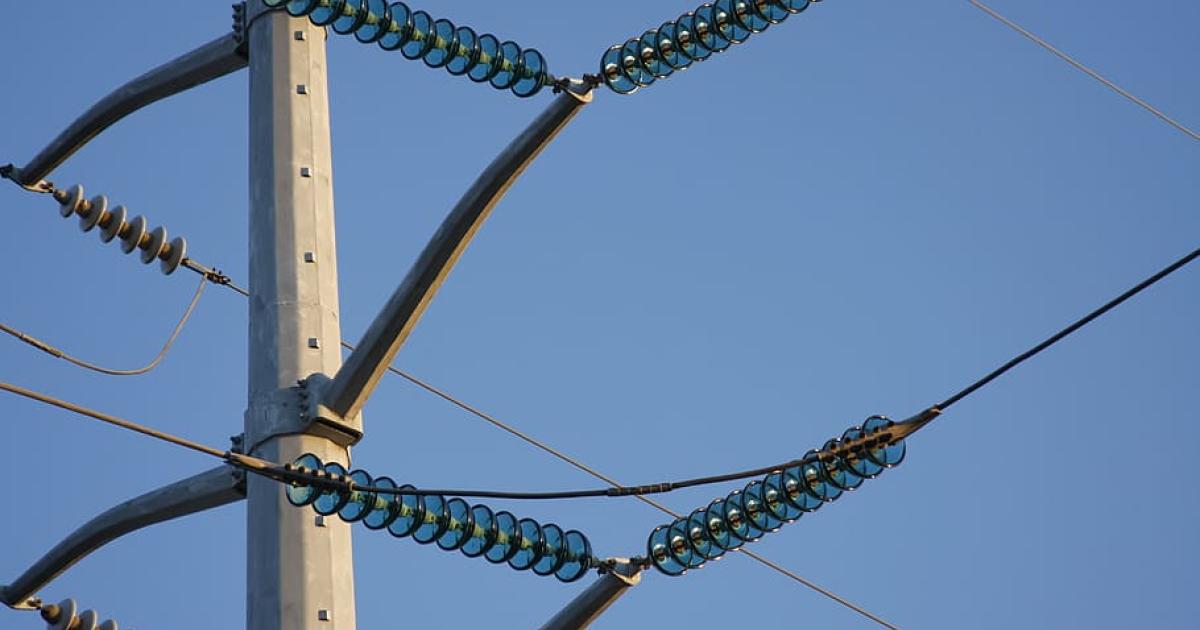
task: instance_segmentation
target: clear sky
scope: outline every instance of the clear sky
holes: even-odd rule
[[[399,365],[629,484],[761,466],[799,456],[874,413],[905,417],[940,399],[1189,250],[1200,242],[1200,145],[959,0],[927,3],[829,0],[702,64],[629,97],[602,92],[500,203],[399,356]],[[1200,521],[1192,458],[1200,438],[1196,399],[1200,268],[1188,268],[961,404],[911,442],[906,463],[750,547],[905,628],[1194,627]],[[519,99],[340,36],[329,42],[343,336],[355,342],[454,201],[482,168],[552,97]],[[244,71],[138,112],[99,137],[52,175],[58,185],[79,183],[188,238],[193,258],[246,279],[246,77]],[[129,368],[153,357],[196,287],[193,273],[164,277],[58,217],[56,203],[0,185],[0,320],[96,362]],[[41,3],[0,20],[0,162],[23,163],[96,99],[140,72],[228,31],[228,2]],[[8,582],[75,527],[120,501],[214,465],[205,458],[7,395],[0,397],[0,468],[8,494],[0,523],[0,583]],[[134,629],[236,628],[244,625],[244,505],[237,504],[126,536],[84,560],[40,593],[48,601],[71,596]],[[246,304],[237,294],[211,287],[170,357],[149,377],[122,379],[86,373],[5,337],[0,340],[0,377],[217,446],[241,430],[245,399]],[[541,623],[588,583],[563,584],[355,527],[358,628],[527,627]],[[396,378],[387,378],[368,406],[355,465],[417,485],[533,489],[593,488],[598,482]],[[1185,123],[1200,127],[1200,7],[1192,2],[994,0],[994,6]],[[736,555],[676,579],[652,573],[604,616],[598,627],[873,627],[854,612]],[[594,72],[605,48],[695,7],[690,1],[550,2],[412,2],[413,7],[540,49],[560,76]],[[492,505],[587,532],[600,555],[638,555],[662,515],[631,499]],[[687,512],[733,489],[732,484],[665,496],[664,503]],[[35,615],[0,610],[0,628],[40,628]]]

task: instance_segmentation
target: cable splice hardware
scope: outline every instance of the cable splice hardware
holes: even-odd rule
[[[52,196],[60,205],[60,213],[63,218],[69,218],[74,215],[79,215],[79,227],[84,233],[99,227],[102,242],[110,242],[115,238],[120,240],[122,251],[127,254],[140,249],[140,260],[147,265],[156,259],[160,261],[160,270],[167,275],[172,274],[186,258],[187,242],[182,236],[169,241],[166,229],[160,226],[151,230],[145,217],[139,215],[127,221],[127,209],[122,204],[110,209],[107,196],[99,195],[89,200],[85,198],[83,186],[77,184],[66,190],[53,189]]]
[[[781,527],[859,487],[865,479],[874,478],[884,470],[901,464],[906,452],[904,437],[919,428],[932,417],[920,416],[913,421],[897,424],[883,416],[871,416],[860,426],[851,427],[839,438],[830,439],[820,450],[812,450],[801,460],[749,483],[744,490],[736,490],[687,516],[653,529],[646,544],[648,561],[666,575],[677,576],[717,558]]]
[[[412,11],[404,2],[388,3],[382,0],[263,0],[271,8],[284,7],[292,17],[307,17],[315,26],[330,26],[338,34],[353,34],[362,43],[378,43],[385,51],[399,50],[409,60],[421,59],[431,68],[444,67],[452,75],[466,75],[475,82],[487,82],[497,89],[509,89],[519,97],[531,97],[544,87],[554,85],[556,80],[548,71],[545,59],[537,49],[523,49],[512,41],[502,42],[492,34],[478,35],[471,27],[457,26],[447,19],[434,19],[423,10]]]
[[[349,472],[338,462],[325,463],[309,452],[284,467],[291,472],[313,477],[311,485],[291,478],[284,487],[288,502],[297,507],[311,505],[318,514],[325,516],[336,514],[348,523],[362,521],[369,530],[386,529],[397,538],[410,537],[420,544],[436,543],[439,548],[448,551],[459,550],[468,557],[483,557],[495,564],[506,563],[515,570],[530,570],[541,576],[553,575],[563,582],[577,581],[599,562],[593,558],[590,541],[577,530],[564,531],[555,524],[542,525],[530,518],[518,519],[507,511],[496,512],[484,505],[470,505],[461,498],[448,498],[435,494],[423,495],[404,493],[413,486],[399,486],[387,476],[374,479],[362,469]],[[387,493],[378,490],[395,490]]]
[[[645,32],[642,36],[611,47],[603,54],[600,64],[600,77],[609,88],[620,94],[630,94],[672,74],[676,70],[684,70],[696,61],[703,61],[713,54],[723,52],[732,44],[742,43],[753,34],[766,30],[770,25],[780,23],[791,15],[804,11],[813,0],[718,0],[713,3],[705,3],[694,11]]]

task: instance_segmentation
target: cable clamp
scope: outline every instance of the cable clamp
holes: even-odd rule
[[[28,191],[43,194],[50,194],[56,192],[53,183],[47,180],[40,180],[31,184],[25,184],[20,180],[21,170],[11,163],[0,167],[0,177],[13,181],[15,184]]]

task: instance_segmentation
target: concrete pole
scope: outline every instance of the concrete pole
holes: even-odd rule
[[[325,41],[325,31],[279,11],[264,13],[260,0],[248,2],[250,79],[249,329],[249,403],[245,420],[245,445],[254,455],[285,463],[305,452],[313,452],[323,460],[349,464],[348,449],[326,438],[298,432],[302,406],[297,382],[314,373],[335,374],[341,363]],[[355,608],[350,527],[336,517],[319,520],[311,510],[289,506],[279,484],[249,474],[247,486],[248,537],[247,630],[355,630]]]

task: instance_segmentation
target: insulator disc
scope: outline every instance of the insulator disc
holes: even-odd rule
[[[492,547],[495,543],[497,535],[495,516],[489,507],[482,505],[476,505],[471,508],[474,526],[467,539],[460,549],[463,554],[468,557],[478,557]]]
[[[772,23],[777,24],[782,22],[791,15],[784,7],[780,0],[754,0],[753,3],[759,15],[760,15]]]
[[[714,20],[714,7],[707,2],[695,11],[695,32],[701,45],[713,52],[722,52],[730,46],[731,42],[718,29]]]
[[[292,17],[303,17],[309,15],[316,7],[319,0],[290,0],[286,6],[286,10]]]
[[[319,514],[327,516],[335,514],[347,503],[350,497],[350,493],[342,489],[329,488],[322,491],[313,504],[314,510]],[[347,470],[339,462],[329,462],[322,468],[332,479],[337,479],[347,474]]]
[[[677,561],[670,552],[668,538],[669,526],[663,525],[655,528],[648,539],[647,548],[647,555],[656,568],[663,573],[670,576],[678,576],[686,572],[686,567]]]
[[[140,259],[143,264],[149,264],[157,258],[168,238],[166,227],[160,226],[151,231],[147,247],[140,252]]]
[[[824,466],[818,459],[819,451],[814,449],[809,451],[804,458],[807,462],[801,465],[804,483],[804,489],[813,497],[825,502],[831,502],[837,499],[841,494],[841,489],[832,484],[826,476]]]
[[[433,20],[428,13],[421,10],[413,11],[411,18],[412,29],[408,40],[401,47],[401,52],[404,57],[411,60],[421,59],[433,46],[434,40],[432,36]]]
[[[786,495],[784,474],[780,472],[769,474],[764,480],[762,493],[764,504],[773,515],[785,523],[790,523],[800,518],[804,512],[791,504],[787,499]]]
[[[431,32],[434,39],[428,52],[422,59],[430,68],[444,67],[457,52],[458,48],[455,25],[447,19],[439,19],[434,22]]]
[[[714,17],[713,23],[721,34],[732,43],[737,44],[744,42],[751,34],[750,30],[740,24],[735,13],[734,0],[716,0],[713,11]]]
[[[376,42],[385,34],[390,22],[390,14],[386,0],[366,0],[365,5],[367,14],[363,23],[355,32],[355,37],[359,42],[367,44]]]
[[[629,80],[640,86],[649,86],[655,81],[655,77],[644,68],[640,60],[641,47],[639,39],[634,38],[627,41],[621,49],[621,70]]]
[[[546,61],[539,51],[531,48],[523,51],[521,56],[522,68],[522,76],[511,88],[514,94],[519,97],[529,97],[540,91],[545,84],[546,72]]]
[[[660,26],[655,36],[656,45],[655,49],[663,63],[676,70],[686,69],[692,62],[691,58],[682,53],[676,42],[677,37],[676,24],[672,22],[666,22]]]
[[[491,562],[498,564],[507,562],[516,554],[520,546],[521,536],[516,517],[507,511],[500,511],[495,514],[494,518],[497,534],[496,543],[485,551],[485,558]]]
[[[518,522],[518,528],[521,533],[521,542],[518,550],[508,562],[510,567],[517,570],[526,570],[532,567],[543,556],[544,539],[541,527],[534,519],[524,518]]]
[[[677,48],[683,55],[697,61],[702,61],[711,55],[712,51],[703,45],[695,31],[695,15],[688,13],[677,19],[675,23],[674,38]]]
[[[412,536],[415,541],[422,544],[429,544],[438,539],[449,527],[449,516],[445,498],[439,495],[424,495],[425,511],[424,522],[417,527]]]
[[[894,444],[870,449],[866,453],[868,458],[876,464],[886,467],[893,467],[902,462],[906,452],[906,447],[902,439]],[[894,421],[882,416],[872,416],[863,423],[863,430],[868,437],[884,431],[894,425]]]
[[[467,75],[472,81],[479,82],[490,81],[500,69],[500,41],[494,36],[490,34],[484,34],[478,38],[479,55],[476,64],[469,69]]]
[[[170,246],[171,248],[169,257],[164,260],[160,260],[160,270],[163,274],[168,275],[172,274],[180,265],[186,257],[187,249],[187,242],[185,238],[181,237],[176,237],[171,242]]]
[[[500,47],[498,70],[490,79],[490,83],[494,88],[502,90],[512,88],[519,78],[523,67],[520,47],[515,42],[505,41]]]
[[[747,542],[753,542],[759,539],[765,532],[754,524],[746,514],[742,504],[742,494],[741,490],[734,490],[725,500],[725,514],[727,527],[732,535]]]
[[[424,497],[412,494],[392,495],[392,509],[396,512],[396,516],[388,527],[388,532],[397,537],[406,537],[412,535],[417,528],[425,521],[425,504]],[[416,489],[412,486],[407,484],[400,487],[402,489]]]
[[[347,5],[354,10],[348,13],[346,10],[340,11],[341,15],[334,21],[333,26],[334,31],[339,34],[348,34],[353,32],[360,28],[366,20],[367,16],[366,4],[365,0],[347,0]]]
[[[695,551],[689,540],[687,518],[674,520],[668,528],[667,538],[668,548],[673,558],[686,568],[698,568],[706,562],[707,558]]]
[[[743,540],[733,535],[730,531],[726,516],[726,499],[720,498],[713,501],[705,511],[705,522],[709,537],[713,544],[727,551],[735,550],[744,544]]]
[[[461,548],[468,539],[474,528],[474,522],[472,512],[468,503],[462,499],[456,497],[447,501],[446,510],[449,517],[446,529],[436,542],[441,549],[451,551]]]
[[[850,491],[859,487],[863,482],[863,478],[855,473],[848,462],[842,458],[836,457],[832,460],[822,462],[828,480],[841,490]],[[827,454],[833,454],[841,447],[841,441],[835,438],[827,441],[821,450]]]
[[[90,209],[86,215],[81,215],[79,219],[79,226],[81,230],[86,233],[94,228],[101,218],[108,210],[108,200],[106,196],[102,195],[98,195],[90,201]]]
[[[446,68],[449,73],[456,76],[464,74],[476,64],[479,56],[479,37],[472,28],[465,26],[461,26],[456,29],[455,35],[458,45],[452,56],[446,64]]]
[[[664,62],[659,48],[656,30],[648,30],[638,39],[638,59],[643,69],[651,74],[656,78],[666,78],[674,72],[674,68]]]
[[[564,533],[560,527],[552,523],[542,526],[541,531],[543,538],[542,554],[540,559],[533,565],[532,569],[535,574],[541,576],[547,576],[556,572],[566,560],[566,556],[563,537]]]
[[[356,522],[363,519],[374,508],[376,497],[374,493],[364,491],[356,488],[348,494],[348,498],[346,502],[338,512],[339,517],[346,522]],[[357,469],[348,474],[351,481],[359,488],[374,485],[371,475],[363,470]]]
[[[82,612],[78,617],[78,624],[70,626],[70,630],[98,630],[98,624],[100,615],[94,610],[89,609]]]
[[[784,523],[783,519],[776,517],[767,507],[763,494],[764,486],[762,480],[756,480],[748,483],[741,495],[741,504],[746,516],[754,526],[766,533],[777,531]]]
[[[695,553],[708,560],[717,559],[725,553],[724,549],[713,543],[706,522],[706,508],[699,508],[691,513],[687,518],[687,528],[689,541]]]
[[[389,7],[391,20],[378,42],[379,46],[385,50],[391,51],[398,49],[406,43],[411,35],[412,29],[412,12],[404,2],[394,2]]]
[[[639,86],[628,77],[622,70],[622,45],[616,45],[608,49],[602,57],[601,62],[600,75],[610,89],[620,94],[629,94],[638,90]]]
[[[126,222],[127,214],[126,208],[122,205],[117,205],[110,213],[109,223],[101,228],[99,234],[101,241],[106,243],[111,241],[120,231]]]
[[[784,8],[789,13],[794,14],[802,12],[809,6],[810,2],[809,0],[778,0],[778,4]]]
[[[735,17],[739,25],[754,33],[762,32],[768,28],[771,24],[764,15],[759,12],[754,0],[734,0]]]
[[[285,485],[285,494],[290,504],[299,507],[306,506],[314,502],[320,493],[314,486],[290,482]],[[317,456],[311,453],[306,453],[292,462],[294,468],[304,468],[309,473],[321,469],[323,463]]]
[[[114,620],[107,620],[99,625],[98,630],[119,630],[119,624]]]
[[[853,471],[861,477],[868,479],[873,478],[883,471],[883,466],[878,465],[867,457],[865,452],[861,450],[855,453],[848,463]],[[863,437],[863,430],[859,427],[852,427],[844,432],[842,438],[842,442],[850,442],[858,440]]]
[[[804,512],[817,511],[824,503],[804,490],[804,474],[801,466],[793,466],[784,470],[783,475],[785,499],[790,505]]]
[[[556,578],[563,582],[569,583],[579,579],[590,569],[592,549],[589,541],[583,534],[575,530],[568,530],[564,536],[564,547],[566,551],[566,560],[555,573]]]
[[[128,223],[128,230],[125,235],[121,236],[121,250],[127,254],[131,253],[137,246],[146,233],[148,223],[144,216],[139,215]]]
[[[316,7],[307,15],[312,24],[322,27],[328,26],[341,15],[347,0],[325,0],[322,2],[319,0]]]
[[[364,517],[363,522],[368,529],[379,530],[388,526],[398,515],[398,495],[380,493],[375,498],[374,504]],[[396,483],[390,478],[385,476],[374,480],[374,486],[381,488],[397,488]]]
[[[68,218],[73,215],[84,198],[84,190],[81,185],[77,184],[68,189],[68,197],[66,201],[60,205],[60,215],[64,218]]]
[[[47,630],[67,630],[73,622],[75,622],[78,610],[76,602],[72,599],[65,599],[57,604],[59,611],[58,621],[48,625]]]
[[[264,5],[269,8],[276,8],[281,6],[285,4],[289,0],[263,0]]]

